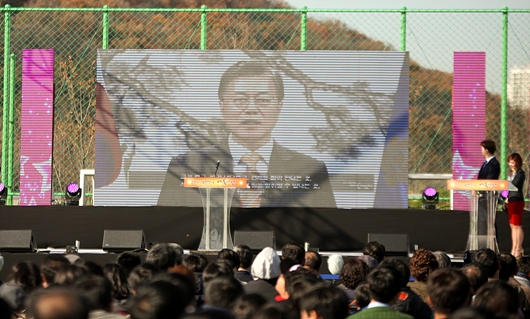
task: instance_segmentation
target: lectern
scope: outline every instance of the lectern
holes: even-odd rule
[[[511,182],[504,180],[449,180],[446,187],[450,190],[464,191],[469,192],[470,204],[470,226],[467,246],[465,250],[476,250],[485,248],[489,248],[498,253],[499,251],[496,237],[495,226],[497,199],[496,191],[511,190],[517,190]]]
[[[184,187],[199,188],[203,204],[204,216],[204,225],[200,244],[198,249],[206,251],[215,250],[219,250],[225,248],[233,248],[233,243],[231,238],[229,222],[230,222],[230,210],[233,196],[236,188],[247,188],[247,179],[236,177],[186,177],[184,180]]]

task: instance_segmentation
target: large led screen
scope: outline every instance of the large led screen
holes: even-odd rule
[[[96,126],[95,205],[135,206],[140,205],[189,206],[194,207],[203,205],[198,188],[183,188],[183,177],[244,177],[248,179],[249,188],[235,190],[231,207],[248,207],[406,208],[408,185],[408,113],[409,57],[407,52],[341,51],[206,51],[184,50],[101,50],[98,54],[98,85]]]

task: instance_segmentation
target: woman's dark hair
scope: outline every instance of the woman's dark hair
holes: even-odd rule
[[[26,292],[30,292],[37,288],[42,287],[42,282],[40,270],[38,266],[30,261],[20,262],[13,266],[10,274],[7,280],[18,286],[21,286]]]
[[[512,153],[512,154],[508,156],[507,160],[508,162],[512,160],[516,163],[515,164],[516,170],[521,168],[522,166],[522,158],[520,154],[516,153]]]
[[[349,289],[354,290],[361,282],[365,281],[369,272],[369,268],[367,264],[363,261],[358,259],[351,259],[345,263],[341,271],[340,276],[341,283]]]
[[[105,277],[109,280],[112,286],[112,296],[117,300],[121,300],[126,299],[129,295],[129,290],[125,273],[125,269],[120,265],[116,263],[107,263],[103,268]]]

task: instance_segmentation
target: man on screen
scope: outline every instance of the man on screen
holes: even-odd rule
[[[250,187],[236,192],[231,206],[252,208],[261,207],[336,207],[334,196],[330,185],[328,172],[325,163],[311,157],[283,147],[272,138],[271,133],[277,122],[283,105],[284,89],[282,77],[262,62],[250,60],[239,62],[228,69],[221,78],[218,90],[219,103],[224,124],[228,135],[218,144],[204,149],[192,150],[186,154],[173,158],[169,165],[157,205],[170,206],[203,206],[198,189],[189,189],[182,186],[183,176],[212,176],[219,162],[217,176],[236,176],[247,177]]]

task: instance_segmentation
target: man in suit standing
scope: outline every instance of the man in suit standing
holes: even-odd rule
[[[479,172],[477,179],[481,179],[498,180],[500,173],[500,164],[494,155],[496,150],[496,144],[493,140],[487,139],[481,142],[481,151],[485,160]],[[489,197],[483,192],[478,192],[476,196],[479,196],[478,203],[478,235],[487,235],[487,217],[488,205],[491,205]]]
[[[218,176],[239,176],[248,178],[249,188],[236,190],[231,207],[258,208],[256,207],[337,207],[325,163],[282,146],[273,139],[271,133],[276,125],[283,105],[284,91],[283,81],[280,75],[262,61],[256,60],[240,61],[226,70],[220,81],[218,92],[220,108],[227,135],[222,138],[222,142],[204,149],[192,150],[185,154],[174,158],[170,162],[157,205],[168,206],[202,206],[202,201],[198,190],[182,187],[182,179],[187,176],[212,176],[217,162]]]

